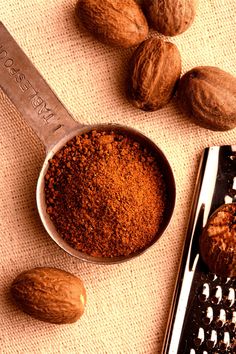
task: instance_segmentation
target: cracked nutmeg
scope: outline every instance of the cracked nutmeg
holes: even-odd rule
[[[236,203],[232,203],[230,204],[225,204],[218,208],[210,217],[206,225],[200,238],[200,253],[209,270],[219,276],[228,277],[236,277]]]

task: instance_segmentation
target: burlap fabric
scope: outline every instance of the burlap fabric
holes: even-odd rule
[[[177,197],[175,211],[169,228],[153,248],[139,258],[125,264],[110,266],[98,266],[81,262],[64,253],[49,237],[42,226],[36,210],[35,197],[35,186],[44,156],[43,146],[6,97],[0,91],[0,107],[1,123],[0,146],[1,165],[0,174],[0,353],[160,353],[182,248],[184,240],[200,154],[206,146],[235,143],[235,130],[227,132],[214,132],[198,127],[180,112],[174,101],[158,112],[146,113],[131,106],[124,94],[124,80],[127,66],[132,50],[113,49],[100,43],[74,21],[75,0],[40,0],[36,1],[0,0],[0,18],[75,118],[83,123],[116,122],[137,128],[156,142],[166,155],[173,169],[177,187]],[[56,266],[80,276],[85,282],[88,300],[85,314],[76,324],[59,326],[47,324],[33,319],[19,311],[8,297],[10,283],[19,272],[36,266]],[[200,2],[196,20],[190,29],[182,35],[171,39],[178,47],[182,57],[183,73],[196,65],[212,65],[217,66],[236,75],[236,0],[204,0]]]

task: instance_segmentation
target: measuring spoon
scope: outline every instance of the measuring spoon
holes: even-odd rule
[[[65,251],[71,255],[85,261],[104,264],[123,262],[139,255],[156,242],[160,237],[168,225],[174,209],[175,199],[175,183],[173,174],[170,166],[162,151],[149,139],[144,135],[134,129],[116,124],[101,124],[90,126],[81,124],[74,120],[68,111],[63,105],[28,58],[21,49],[2,23],[0,21],[0,86],[29,125],[39,137],[45,146],[46,156],[38,179],[36,193],[36,199],[38,211],[43,224],[46,230],[53,240]],[[75,136],[92,130],[103,131],[112,131],[126,134],[143,145],[154,154],[165,180],[168,198],[162,222],[157,233],[150,244],[145,248],[134,254],[127,256],[108,258],[94,257],[74,249],[60,236],[46,211],[46,206],[44,190],[44,178],[49,166],[49,161],[54,155],[59,150],[70,140]]]

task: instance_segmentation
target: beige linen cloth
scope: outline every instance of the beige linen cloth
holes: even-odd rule
[[[202,151],[206,146],[236,143],[235,130],[227,132],[213,132],[197,126],[178,110],[175,100],[157,112],[144,112],[134,107],[126,100],[124,79],[132,49],[116,49],[100,43],[74,21],[75,0],[0,0],[0,18],[8,29],[48,82],[76,120],[89,124],[104,122],[113,122],[131,126],[141,131],[153,140],[165,153],[174,171],[177,189],[176,207],[169,227],[156,245],[139,258],[123,264],[110,266],[100,266],[84,263],[66,254],[49,237],[40,222],[35,203],[35,186],[44,157],[43,146],[4,94],[0,91],[0,120],[1,124],[0,143],[1,166],[0,171],[0,353],[160,353],[177,272],[184,241],[199,159]],[[52,325],[35,320],[21,312],[10,300],[8,294],[10,283],[19,272],[38,266],[54,266],[81,276],[87,289],[87,305],[85,314],[77,323],[70,325]],[[183,73],[197,65],[214,65],[236,75],[236,0],[201,0],[195,22],[187,32],[171,39],[181,51]]]

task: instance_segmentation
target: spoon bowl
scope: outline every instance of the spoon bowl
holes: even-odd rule
[[[53,240],[65,251],[71,255],[85,261],[100,264],[107,264],[124,262],[143,253],[154,244],[162,235],[169,223],[174,209],[175,199],[175,183],[173,174],[170,166],[162,151],[149,139],[144,135],[132,128],[120,125],[110,124],[98,124],[100,125],[86,126],[73,133],[70,139],[63,139],[50,150],[47,155],[40,173],[37,185],[36,195],[38,211],[43,224],[46,230]],[[158,165],[164,177],[167,193],[167,199],[163,218],[157,233],[150,243],[143,249],[135,253],[128,256],[124,256],[108,258],[102,257],[97,257],[86,254],[71,247],[60,235],[57,231],[46,210],[46,206],[44,188],[44,179],[49,166],[49,161],[54,155],[57,152],[71,139],[75,136],[89,132],[90,130],[114,132],[127,135],[139,143],[150,151],[158,162]]]

